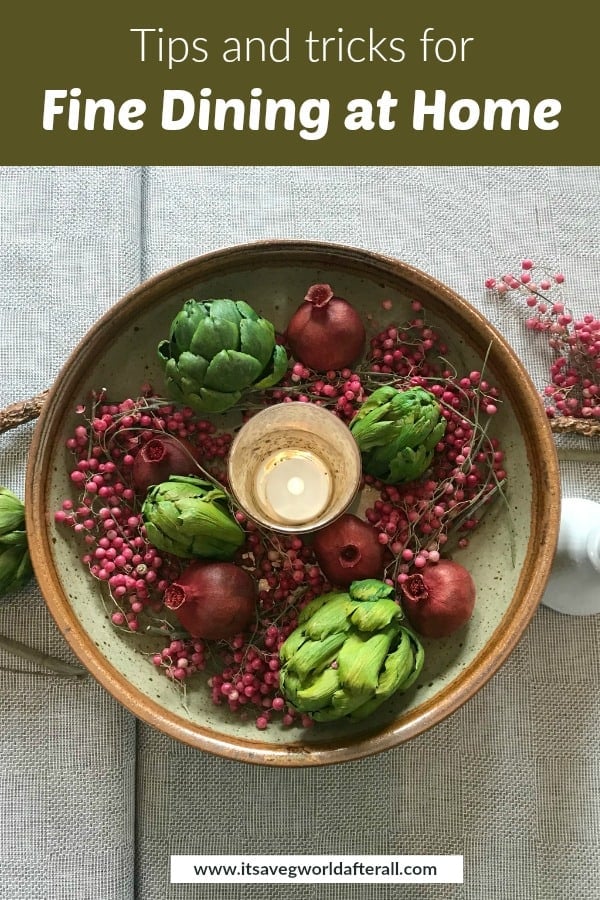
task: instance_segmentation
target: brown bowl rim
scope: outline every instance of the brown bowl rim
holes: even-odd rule
[[[371,251],[332,242],[296,240],[264,240],[226,247],[193,258],[158,273],[126,293],[87,332],[68,357],[52,384],[35,429],[27,464],[25,496],[26,524],[33,567],[45,602],[58,627],[76,655],[99,683],[137,718],[192,747],[241,762],[290,767],[326,765],[363,758],[390,749],[426,731],[462,706],[495,674],[517,644],[534,615],[549,576],[557,542],[560,517],[560,494],[558,461],[553,437],[537,390],[516,353],[488,320],[455,291],[421,270],[401,260]],[[399,723],[391,723],[374,732],[347,739],[342,747],[333,742],[272,744],[232,736],[189,723],[182,716],[169,712],[132,685],[102,654],[80,624],[61,585],[52,560],[47,496],[49,453],[65,415],[71,413],[75,388],[106,337],[165,291],[182,290],[189,284],[236,269],[274,266],[337,267],[391,285],[424,301],[440,316],[451,321],[453,308],[460,307],[463,324],[460,335],[483,356],[491,342],[489,364],[509,397],[518,389],[519,401],[511,399],[525,444],[532,477],[531,528],[525,560],[513,599],[492,637],[467,668],[437,695],[409,711]]]

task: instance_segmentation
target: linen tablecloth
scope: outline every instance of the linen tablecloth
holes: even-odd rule
[[[189,897],[231,898],[284,896],[295,899],[429,897],[435,900],[598,900],[600,890],[600,617],[569,618],[541,608],[511,657],[491,682],[457,713],[419,738],[377,757],[333,767],[287,771],[225,761],[180,744],[137,721],[90,678],[78,682],[42,673],[37,666],[0,653],[0,897],[15,900],[176,900]],[[0,170],[0,406],[31,396],[50,384],[67,355],[103,311],[141,280],[179,261],[228,245],[263,238],[313,239],[345,243],[401,258],[441,279],[479,308],[513,345],[541,389],[548,369],[546,343],[524,329],[524,313],[514,302],[495,300],[483,287],[484,276],[504,274],[527,256],[566,273],[569,303],[577,313],[600,310],[600,169],[548,167],[300,167],[200,168],[5,168]],[[465,863],[464,885],[169,885],[169,855],[177,853],[463,854]],[[0,604],[0,632],[72,661],[34,582]],[[600,500],[600,465],[593,439],[561,438],[563,495]],[[32,424],[0,436],[0,483],[21,494]]]

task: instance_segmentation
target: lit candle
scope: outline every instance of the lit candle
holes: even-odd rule
[[[265,513],[280,522],[299,525],[315,519],[324,511],[330,500],[332,492],[332,479],[330,470],[319,456],[307,450],[286,449],[277,452],[266,459],[257,471],[255,490],[257,500]]]
[[[359,487],[361,474],[361,459],[357,444],[345,423],[328,410],[310,403],[292,401],[269,406],[252,416],[240,429],[231,446],[228,461],[229,487],[237,505],[252,519],[273,531],[285,533],[305,533],[323,527],[343,513],[353,499]]]

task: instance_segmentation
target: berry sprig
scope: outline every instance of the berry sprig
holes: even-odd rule
[[[141,498],[137,496],[132,477],[135,456],[143,445],[160,433],[193,441],[199,450],[208,476],[219,473],[219,464],[226,458],[232,438],[232,434],[218,432],[213,423],[195,417],[189,408],[177,409],[171,404],[153,396],[151,386],[139,398],[112,403],[107,400],[104,391],[96,392],[89,406],[81,405],[75,410],[81,420],[65,443],[74,458],[69,478],[77,492],[77,499],[65,498],[54,516],[56,522],[71,528],[83,540],[85,551],[81,558],[93,577],[106,584],[111,606],[110,617],[114,626],[136,633],[140,628],[140,614],[149,611],[162,613],[162,596],[167,586],[181,568],[180,560],[158,552],[147,540],[141,514]]]
[[[521,271],[516,275],[506,274],[498,279],[486,278],[485,287],[500,297],[510,294],[522,298],[530,314],[524,323],[529,330],[545,334],[553,357],[549,367],[549,382],[542,392],[547,415],[552,420],[567,418],[575,422],[575,427],[562,427],[560,422],[555,430],[575,430],[590,434],[595,432],[595,422],[600,421],[600,318],[589,313],[577,319],[567,307],[561,291],[566,277],[559,272],[553,274],[541,273],[537,276],[535,263],[530,258],[521,261]],[[583,420],[578,428],[577,419]]]

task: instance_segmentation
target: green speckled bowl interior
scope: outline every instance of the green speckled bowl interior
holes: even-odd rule
[[[471,697],[506,659],[533,615],[547,580],[558,533],[559,493],[554,445],[536,392],[517,358],[503,340],[468,302],[425,274],[394,260],[351,248],[308,242],[268,242],[240,246],[201,257],[152,278],[117,303],[91,330],[65,364],[54,385],[36,429],[27,478],[28,527],[35,570],[50,611],[75,652],[96,678],[137,716],[177,738],[204,750],[240,760],[275,765],[327,764],[360,757],[392,747],[434,725]],[[163,381],[155,350],[185,298],[243,298],[282,329],[313,282],[329,282],[361,312],[369,332],[412,317],[410,301],[418,298],[427,309],[427,318],[449,344],[448,355],[459,371],[480,370],[489,347],[488,380],[501,387],[503,402],[493,424],[505,451],[508,476],[507,504],[495,502],[465,548],[453,556],[472,572],[477,588],[476,610],[468,626],[446,640],[425,641],[426,663],[418,684],[410,693],[390,699],[370,720],[356,724],[340,722],[304,730],[271,724],[265,733],[257,730],[251,712],[247,722],[212,702],[203,676],[188,685],[185,696],[152,665],[148,655],[159,647],[152,638],[115,630],[100,586],[80,562],[82,547],[75,536],[54,524],[53,513],[72,491],[68,477],[70,458],[64,444],[77,422],[75,408],[94,389],[105,388],[116,401],[138,394],[143,382],[150,381],[160,393]],[[352,509],[362,510],[370,500],[365,494],[358,496]],[[382,310],[382,300],[392,301],[392,310]]]

